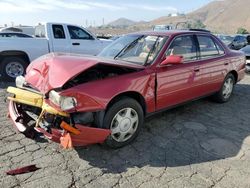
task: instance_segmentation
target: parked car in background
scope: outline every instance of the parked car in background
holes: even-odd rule
[[[0,32],[0,38],[3,37],[10,37],[14,38],[18,37],[19,39],[19,37],[24,38],[34,38],[31,36],[23,33],[17,32]]]
[[[225,45],[229,46],[232,42],[234,39],[234,37],[229,35],[219,34],[217,35],[216,35]]]
[[[244,47],[248,44],[246,37],[246,36],[241,35],[238,35],[234,36],[234,37],[233,41],[229,44],[229,48],[236,50],[238,50]]]
[[[10,87],[6,90],[11,94],[9,106],[9,113],[11,118],[19,131],[26,134],[35,129],[54,141],[66,143],[72,142],[75,146],[104,142],[109,146],[115,148],[121,147],[129,143],[136,138],[143,124],[144,117],[189,101],[212,95],[215,101],[222,103],[229,101],[236,83],[244,78],[245,68],[245,56],[243,52],[231,50],[216,37],[208,32],[194,31],[172,31],[165,32],[141,32],[127,35],[119,38],[109,45],[97,56],[84,56],[68,54],[49,54],[33,61],[29,66],[25,77],[16,77],[16,87]]]
[[[173,30],[174,28],[174,26],[172,25],[156,25],[153,27],[153,31],[162,31]]]
[[[250,34],[247,34],[245,35],[249,46],[250,44]]]
[[[246,57],[246,71],[249,72],[250,72],[250,45],[248,45],[246,46],[240,50],[245,53]]]
[[[1,38],[0,43],[0,76],[6,80],[14,80],[17,76],[25,74],[25,70],[29,63],[40,56],[52,52],[65,52],[85,54],[97,55],[105,46],[111,42],[110,40],[101,40],[97,38],[91,33],[83,28],[74,25],[57,23],[47,23],[36,26],[35,31],[35,38]]]
[[[221,34],[220,34],[216,36],[218,37],[218,38],[231,49],[236,50],[238,50],[244,47],[248,44],[246,36],[242,35],[237,35],[233,36]]]

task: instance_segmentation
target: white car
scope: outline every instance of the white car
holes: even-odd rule
[[[243,51],[245,53],[246,57],[246,70],[249,74],[250,72],[250,45],[248,45],[241,49],[241,51]]]
[[[17,76],[25,74],[25,70],[29,63],[35,59],[45,54],[52,52],[59,52],[76,53],[83,54],[96,55],[106,46],[112,41],[110,40],[101,40],[85,29],[78,26],[68,24],[56,23],[46,23],[40,24],[35,28],[35,38],[0,38],[0,78],[3,78],[5,80],[14,80]]]

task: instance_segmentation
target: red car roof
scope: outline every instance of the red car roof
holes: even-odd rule
[[[164,36],[168,36],[180,34],[191,33],[203,33],[210,34],[209,32],[203,31],[186,30],[185,30],[169,30],[165,31],[143,31],[132,33],[133,34],[151,35]]]

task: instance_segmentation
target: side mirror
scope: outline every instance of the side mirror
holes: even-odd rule
[[[182,62],[183,57],[181,56],[173,55],[169,55],[171,56],[168,56],[162,61],[160,65],[175,64],[181,64]]]

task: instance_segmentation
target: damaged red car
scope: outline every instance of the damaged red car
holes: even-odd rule
[[[25,77],[17,77],[16,82],[16,87],[9,87],[9,114],[18,130],[27,135],[33,130],[41,132],[51,140],[63,143],[65,147],[79,146],[103,142],[110,147],[116,148],[124,146],[134,140],[140,131],[145,117],[157,112],[174,107],[188,101],[211,95],[218,102],[227,102],[231,97],[235,84],[244,77],[245,65],[245,57],[243,53],[229,50],[218,38],[206,31],[182,30],[184,31],[150,32],[145,32],[129,34],[116,40],[108,46],[97,56],[87,56],[55,53],[42,56],[31,63],[27,69]]]

